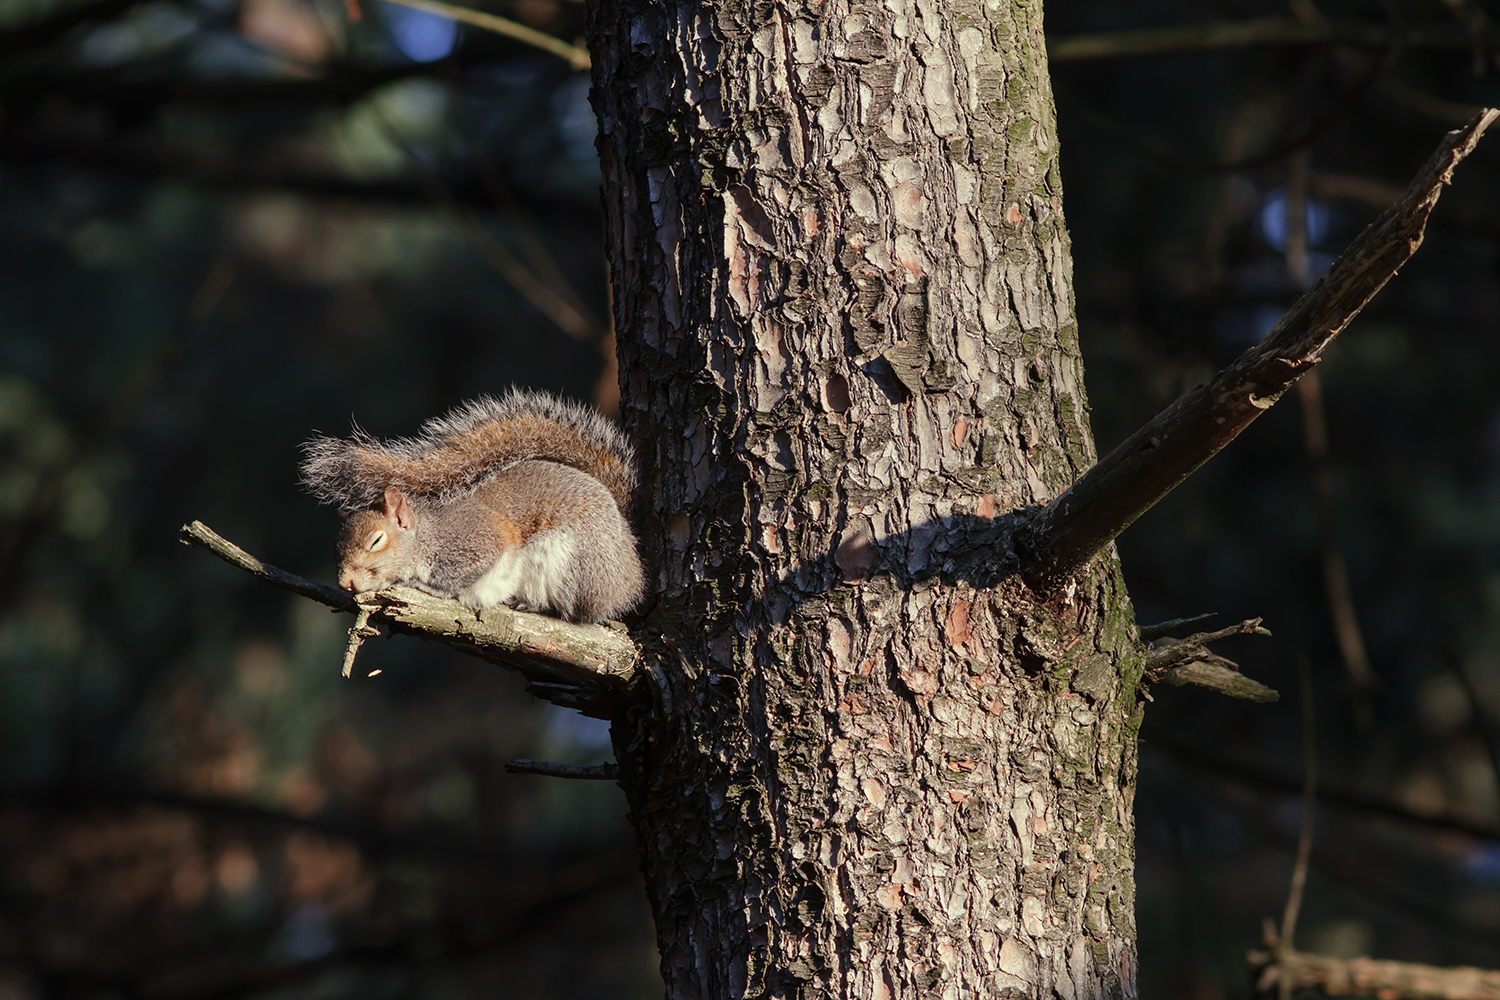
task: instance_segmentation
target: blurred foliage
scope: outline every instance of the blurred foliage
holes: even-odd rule
[[[1225,762],[1296,783],[1301,779],[1297,660],[1305,655],[1313,671],[1322,786],[1373,798],[1406,811],[1500,830],[1500,796],[1485,728],[1500,721],[1500,179],[1500,150],[1489,137],[1442,198],[1421,251],[1338,340],[1319,371],[1328,426],[1335,530],[1331,540],[1320,531],[1300,399],[1296,391],[1122,536],[1118,546],[1140,622],[1219,611],[1218,623],[1263,615],[1275,639],[1238,639],[1215,648],[1284,694],[1275,707],[1234,703],[1191,689],[1158,689],[1145,716],[1137,810],[1142,996],[1247,997],[1244,950],[1258,944],[1260,918],[1281,915],[1300,813],[1294,797],[1230,774]],[[1484,104],[1500,104],[1500,63],[1460,51],[1355,52],[1325,49],[1266,48],[1057,65],[1054,70],[1083,352],[1101,453],[1263,335],[1296,295],[1283,255],[1289,156],[1233,173],[1213,166],[1255,159],[1318,126],[1308,147],[1309,257],[1314,275],[1393,199],[1446,131]],[[1324,802],[1298,946],[1343,955],[1500,967],[1500,846],[1491,840]],[[1049,5],[1050,35],[1311,13],[1306,2],[1118,5],[1066,1]],[[1378,686],[1368,700],[1350,682],[1334,633],[1320,552],[1331,541],[1348,565],[1353,601]],[[1500,15],[1495,3],[1349,3],[1318,3],[1320,14],[1384,26],[1453,25]]]
[[[659,996],[651,928],[617,788],[503,774],[516,755],[592,763],[611,753],[600,724],[536,704],[503,672],[406,639],[368,646],[360,662],[380,676],[343,683],[335,676],[346,622],[177,545],[176,526],[195,517],[284,568],[328,580],[334,522],[296,489],[297,446],[314,430],[401,434],[459,400],[515,382],[611,403],[607,314],[587,78],[517,44],[384,3],[316,0],[0,0],[0,564],[0,998],[510,995],[547,998]],[[1320,532],[1297,398],[1289,398],[1119,540],[1142,622],[1205,612],[1265,617],[1277,638],[1236,640],[1219,651],[1290,696],[1274,707],[1239,705],[1196,690],[1159,689],[1146,718],[1137,811],[1143,996],[1246,997],[1244,953],[1283,901],[1298,810],[1274,781],[1299,779],[1296,660],[1312,663],[1325,787],[1387,803],[1383,815],[1326,802],[1299,945],[1331,953],[1500,966],[1500,845],[1472,829],[1500,829],[1500,794],[1485,728],[1500,716],[1500,193],[1497,150],[1483,144],[1441,203],[1424,249],[1339,342],[1321,371],[1332,453],[1336,537]],[[1283,255],[1289,156],[1264,156],[1309,130],[1310,260],[1316,271],[1389,201],[1467,105],[1500,102],[1497,63],[1456,51],[1263,48],[1057,65],[1055,77],[1082,336],[1101,451],[1258,338],[1295,295]],[[1271,2],[1053,0],[1051,35],[1288,14]],[[1320,554],[1330,540],[1342,553],[1379,688],[1356,698],[1334,640]],[[1492,0],[1347,2],[1321,13],[1383,24],[1451,24],[1500,15]],[[582,5],[548,0],[496,0],[495,11],[569,39],[581,30]],[[521,273],[587,320],[568,338]]]

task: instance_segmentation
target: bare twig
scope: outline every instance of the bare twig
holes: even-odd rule
[[[503,765],[508,773],[523,774],[534,774],[553,777],[586,780],[617,780],[619,775],[618,766],[613,763],[605,763],[597,765],[574,765],[526,759],[514,759]]]
[[[1251,348],[1208,384],[1194,388],[1107,455],[1044,510],[1037,520],[1026,577],[1034,588],[1051,589],[1062,583],[1141,515],[1231,441],[1320,360],[1324,350],[1421,244],[1427,219],[1455,168],[1472,150],[1500,111],[1489,109],[1458,131],[1449,133],[1397,203],[1366,229],[1259,344]]]
[[[587,50],[512,20],[488,13],[434,0],[385,0],[388,2],[438,15],[508,37],[556,55],[567,61],[574,70],[587,70],[591,64]]]
[[[1299,383],[1298,390],[1304,418],[1305,440],[1319,525],[1324,582],[1339,651],[1356,700],[1357,714],[1366,725],[1370,714],[1369,699],[1377,681],[1369,660],[1354,604],[1347,567],[1337,540],[1336,517],[1330,468],[1326,418],[1318,375],[1314,370]]]
[[[1335,46],[1378,49],[1397,44],[1407,48],[1471,51],[1476,44],[1491,50],[1500,45],[1500,33],[1487,26],[1481,36],[1454,25],[1426,25],[1397,32],[1388,27],[1357,21],[1324,21],[1308,23],[1295,19],[1281,18],[1238,22],[1219,22],[1073,36],[1048,40],[1048,57],[1051,64],[1110,59],[1147,57],[1178,53],[1217,51],[1274,46],[1282,47]]]
[[[366,639],[380,634],[379,629],[368,624],[375,607],[365,604],[360,604],[354,625],[349,629],[349,639],[342,666],[341,676],[346,679],[351,678],[353,665],[358,651]]]
[[[1500,787],[1500,741],[1486,711],[1473,680],[1460,655],[1451,647],[1444,644],[1444,651],[1465,693],[1470,706],[1473,724],[1486,747],[1495,781]]]
[[[560,281],[561,290],[539,277],[487,231],[472,213],[463,209],[453,197],[439,175],[429,168],[417,151],[389,119],[381,114],[382,125],[391,140],[401,147],[423,178],[433,198],[446,212],[472,246],[498,274],[529,302],[550,319],[565,333],[574,339],[597,345],[605,340],[608,332],[578,306],[565,281]]]
[[[1273,634],[1261,624],[1262,618],[1253,618],[1213,632],[1197,633],[1182,639],[1164,639],[1146,652],[1144,660],[1145,676],[1153,680],[1159,677],[1166,669],[1191,660],[1203,658],[1209,653],[1206,648],[1209,643],[1239,635],[1256,635],[1269,637]]]
[[[355,613],[358,609],[355,597],[343,591],[319,584],[265,563],[219,536],[200,521],[194,521],[180,528],[180,540],[186,545],[205,548],[225,561],[277,586],[310,598],[337,610]]]
[[[1472,821],[1447,815],[1416,813],[1393,801],[1343,789],[1325,787],[1318,791],[1320,803],[1357,810],[1436,830],[1487,840],[1500,840],[1500,825]],[[1301,794],[1304,781],[1270,773],[1236,762],[1210,756],[1196,749],[1187,747],[1160,733],[1152,731],[1141,743],[1148,751],[1159,751],[1185,766],[1201,770],[1229,780],[1284,794]]]
[[[1214,616],[1218,613],[1212,612],[1188,617],[1173,619],[1147,626],[1137,627],[1140,640],[1148,643],[1166,637],[1183,626],[1205,620]]]
[[[1301,818],[1296,859],[1290,881],[1288,896],[1275,948],[1277,964],[1283,964],[1286,956],[1292,952],[1296,926],[1300,912],[1311,858],[1316,806],[1316,730],[1310,667],[1304,655],[1299,662],[1299,674],[1303,728],[1304,780]],[[1290,976],[1282,976],[1279,981],[1280,1000],[1290,1000],[1293,983]]]
[[[1466,967],[1438,967],[1403,962],[1375,960],[1367,957],[1344,959],[1295,951],[1288,948],[1278,956],[1266,951],[1252,951],[1248,956],[1252,967],[1262,969],[1257,987],[1264,992],[1277,987],[1284,997],[1297,990],[1312,990],[1324,996],[1378,997],[1382,1000],[1500,1000],[1500,971]]]
[[[366,604],[395,630],[444,643],[451,647],[521,672],[532,679],[598,689],[601,697],[607,689],[620,687],[632,675],[639,651],[625,632],[598,625],[573,624],[548,616],[519,612],[503,607],[473,611],[456,602],[402,587],[361,595],[358,602],[350,595],[265,564],[196,521],[183,527],[180,537],[185,544],[201,547],[262,579],[342,611],[354,613]]]

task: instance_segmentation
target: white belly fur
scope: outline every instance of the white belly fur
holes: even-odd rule
[[[511,602],[524,610],[568,612],[575,598],[571,578],[577,548],[575,538],[565,526],[536,533],[523,546],[506,551],[487,572],[457,595],[458,601],[471,608],[488,608]]]

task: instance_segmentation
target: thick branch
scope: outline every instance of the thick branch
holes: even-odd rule
[[[503,607],[475,612],[452,600],[438,598],[401,586],[379,592],[361,595],[359,603],[372,606],[374,615],[395,630],[426,639],[431,639],[538,679],[569,682],[574,685],[618,687],[632,675],[638,650],[626,633],[599,625],[574,624],[542,615],[519,612]],[[181,539],[185,544],[201,547],[262,579],[342,611],[356,613],[358,605],[352,596],[265,564],[196,521],[181,528]]]
[[[1358,996],[1379,997],[1383,1000],[1500,1000],[1500,971],[1466,967],[1439,967],[1402,962],[1374,960],[1368,957],[1341,959],[1287,949],[1275,960],[1271,952],[1253,950],[1248,956],[1252,967],[1261,970],[1257,986],[1260,991],[1268,991],[1285,983],[1292,992],[1311,989],[1324,996]]]
[[[1294,19],[1263,19],[1254,21],[1209,23],[1081,35],[1048,40],[1048,62],[1059,63],[1276,46],[1336,46],[1381,49],[1397,44],[1409,48],[1471,51],[1476,44],[1486,48],[1500,47],[1500,35],[1491,29],[1479,37],[1459,25],[1431,25],[1392,30],[1383,26],[1355,21],[1323,21],[1307,23]]]
[[[1041,513],[1030,549],[1030,565],[1025,575],[1031,586],[1045,590],[1062,583],[1134,521],[1238,435],[1321,359],[1322,352],[1420,246],[1428,217],[1458,163],[1468,155],[1500,112],[1488,108],[1463,128],[1449,133],[1398,201],[1363,232],[1261,342],[1250,349],[1206,385],[1195,387],[1102,459]]]

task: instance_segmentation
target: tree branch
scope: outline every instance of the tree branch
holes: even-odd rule
[[[1192,685],[1208,688],[1226,696],[1263,704],[1273,703],[1279,700],[1279,693],[1274,689],[1246,676],[1222,663],[1206,659],[1198,659],[1169,669],[1162,673],[1158,682],[1177,687]]]
[[[1186,767],[1197,769],[1232,781],[1287,795],[1300,794],[1304,784],[1301,780],[1277,775],[1225,759],[1214,757],[1180,743],[1158,731],[1150,730],[1143,737],[1141,745],[1149,751],[1162,753]],[[1500,840],[1500,827],[1492,823],[1471,821],[1443,814],[1416,813],[1393,801],[1343,789],[1326,787],[1326,783],[1318,792],[1320,803],[1363,811],[1407,823],[1484,840]]]
[[[1238,22],[1221,22],[1080,35],[1048,40],[1048,58],[1052,64],[1276,46],[1337,46],[1380,49],[1394,44],[1409,48],[1471,51],[1477,45],[1490,50],[1500,45],[1500,34],[1491,29],[1478,36],[1457,25],[1431,25],[1397,30],[1358,21],[1321,21],[1309,24],[1295,19],[1275,18]]]
[[[1500,112],[1489,108],[1463,128],[1449,133],[1398,201],[1362,233],[1260,343],[1250,349],[1206,385],[1195,387],[1112,451],[1039,514],[1029,548],[1028,584],[1043,591],[1060,585],[1134,521],[1238,435],[1321,359],[1322,352],[1421,245],[1427,219],[1456,166],[1468,155]]]
[[[514,774],[534,774],[553,777],[586,780],[617,780],[619,775],[618,765],[611,763],[605,763],[597,765],[573,765],[527,759],[513,759],[504,765],[506,772]]]
[[[1286,993],[1308,988],[1324,996],[1368,996],[1391,1000],[1500,1000],[1500,971],[1466,967],[1439,967],[1402,962],[1374,960],[1368,957],[1342,959],[1285,949],[1278,957],[1272,951],[1251,951],[1248,957],[1252,967],[1261,970],[1256,989],[1266,991],[1279,987]]]
[[[360,596],[358,602],[350,595],[265,564],[196,521],[180,529],[183,544],[200,547],[270,583],[345,612],[355,613],[363,604],[394,630],[440,642],[464,652],[518,671],[537,681],[565,682],[573,692],[582,687],[607,690],[620,687],[633,673],[639,650],[625,632],[599,625],[574,624],[543,615],[519,612],[503,607],[474,611],[452,600],[438,598],[402,586]]]
[[[387,203],[432,205],[430,188],[414,179],[363,181],[322,172],[270,168],[231,159],[202,157],[152,144],[124,141],[103,141],[58,135],[26,134],[19,130],[0,127],[0,160],[11,164],[30,163],[53,167],[59,164],[134,176],[147,180],[174,179],[201,186],[232,190],[280,190],[313,197]],[[597,207],[588,208],[567,199],[526,194],[526,209],[564,217],[577,224],[592,223],[598,218]],[[494,206],[478,178],[469,173],[444,178],[445,186],[456,202],[491,210]]]
[[[1164,639],[1149,649],[1144,658],[1145,675],[1149,680],[1158,677],[1167,669],[1176,665],[1208,654],[1207,644],[1237,635],[1255,635],[1269,637],[1273,634],[1262,626],[1262,618],[1254,618],[1216,631],[1194,634],[1182,639]]]
[[[512,20],[470,8],[433,0],[386,0],[386,1],[441,16],[499,34],[543,50],[566,60],[574,71],[589,69],[591,64],[587,50]]]

